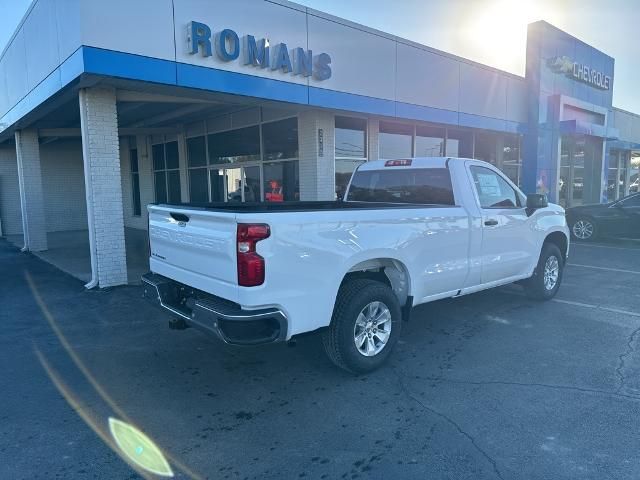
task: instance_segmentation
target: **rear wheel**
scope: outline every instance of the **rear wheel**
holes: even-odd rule
[[[585,217],[581,217],[574,221],[571,226],[571,230],[572,234],[576,239],[580,240],[587,241],[591,240],[595,238],[597,233],[597,229],[595,223],[590,219]]]
[[[564,265],[564,260],[560,250],[555,244],[549,243],[544,243],[538,263],[533,276],[524,283],[525,291],[529,297],[538,300],[549,300],[555,296],[559,288],[561,283]]]
[[[323,344],[327,354],[334,364],[353,373],[365,373],[376,369],[383,364],[399,337],[401,328],[401,309],[397,298],[391,289],[386,285],[376,281],[365,279],[357,279],[343,285],[338,294],[330,326],[322,334]]]

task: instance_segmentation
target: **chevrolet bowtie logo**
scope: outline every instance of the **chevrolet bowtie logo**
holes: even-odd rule
[[[549,68],[558,73],[568,73],[572,72],[574,67],[574,63],[569,57],[565,56],[559,56],[561,57],[556,57],[548,59],[548,64]]]

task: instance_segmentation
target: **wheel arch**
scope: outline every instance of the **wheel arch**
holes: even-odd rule
[[[398,299],[400,305],[404,306],[411,295],[411,281],[409,271],[405,264],[401,261],[397,259],[389,257],[381,257],[364,260],[359,262],[350,267],[341,280],[340,286],[352,279],[359,278],[367,278],[384,283],[390,287]]]
[[[569,244],[569,240],[567,236],[564,232],[560,231],[555,231],[548,234],[545,238],[543,244],[553,244],[557,246],[560,250],[562,254],[563,260],[566,260],[568,251]]]

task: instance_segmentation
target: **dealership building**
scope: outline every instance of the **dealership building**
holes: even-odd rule
[[[214,202],[328,200],[340,197],[353,170],[365,161],[416,156],[448,156],[477,158],[493,163],[526,192],[543,192],[564,206],[610,201],[637,190],[640,159],[640,116],[612,106],[615,72],[613,58],[543,21],[529,25],[524,78],[284,0],[135,0],[34,0],[0,58],[0,219],[3,236],[94,286],[104,287],[134,282],[146,268],[146,205],[155,202]]]

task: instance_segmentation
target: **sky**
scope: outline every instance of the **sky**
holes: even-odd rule
[[[635,30],[640,27],[640,0],[295,0],[301,4],[442,50],[520,75],[524,75],[526,37],[526,25],[536,20],[546,20],[616,59],[613,105],[640,114],[640,37]],[[0,51],[4,48],[32,0],[0,0]]]

